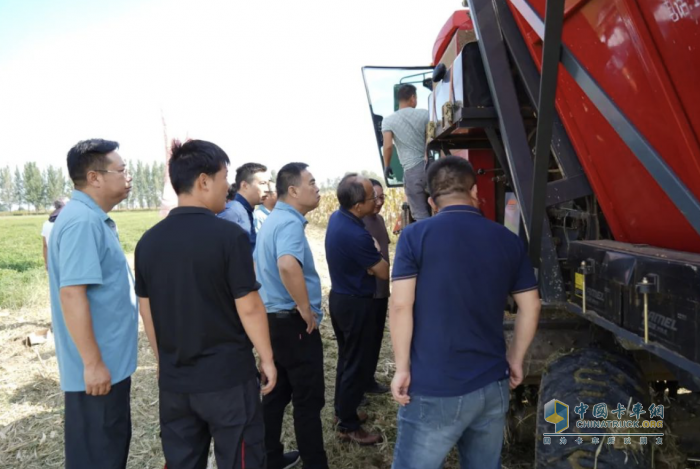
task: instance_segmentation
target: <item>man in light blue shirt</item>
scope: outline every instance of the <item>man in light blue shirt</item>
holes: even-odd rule
[[[114,221],[107,214],[129,195],[131,180],[123,160],[116,151],[119,143],[97,139],[78,142],[69,152],[67,159],[68,172],[75,185],[71,203],[66,206],[55,223],[49,243],[48,262],[52,316],[61,387],[65,394],[65,465],[66,469],[99,468],[125,468],[131,434],[130,403],[130,376],[136,370],[137,353],[138,313],[132,274],[119,241]]]
[[[263,223],[274,208],[277,201],[277,195],[272,182],[270,182],[267,190],[266,190],[261,203],[255,210],[253,214],[254,220],[255,232],[259,233]]]
[[[255,207],[261,203],[265,190],[268,187],[269,179],[266,166],[256,163],[247,163],[236,169],[236,193],[234,198],[230,205],[228,204],[223,212],[218,214],[219,217],[236,223],[240,226],[248,233],[252,249],[255,249],[256,239],[256,233],[253,214]]]
[[[321,285],[309,244],[304,233],[307,222],[304,216],[318,207],[320,200],[319,190],[312,175],[304,163],[288,163],[277,174],[276,188],[279,199],[260,230],[254,255],[261,296],[267,310],[275,365],[278,371],[278,385],[262,399],[265,424],[265,445],[270,469],[289,468],[280,439],[285,408],[293,402],[296,438],[304,469],[329,469],[325,451],[320,413],[325,404],[324,393],[323,348],[318,326],[323,318],[321,307]]]

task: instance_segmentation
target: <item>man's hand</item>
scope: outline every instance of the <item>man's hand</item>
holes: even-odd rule
[[[517,360],[509,358],[508,359],[510,371],[510,376],[509,383],[510,389],[514,389],[521,384],[524,378],[523,367],[522,361]]]
[[[313,310],[309,307],[305,308],[300,308],[297,306],[296,308],[307,325],[306,333],[310,334],[315,330],[313,329],[318,329],[318,325],[316,319],[316,315]]]
[[[398,280],[392,283],[393,289],[391,299],[389,320],[391,337],[396,367],[396,371],[391,384],[393,398],[401,405],[406,405],[411,401],[408,393],[411,381],[410,368],[410,354],[413,332],[413,309],[415,301],[416,277]],[[400,238],[400,243],[404,242],[405,238]]]
[[[391,166],[386,166],[384,170],[384,174],[386,179],[390,179],[394,178],[394,174],[392,169]]]
[[[392,379],[391,388],[393,398],[400,404],[403,406],[407,405],[410,401],[410,396],[408,395],[408,391],[410,384],[411,379],[410,372],[406,371],[400,372],[397,371]]]
[[[277,371],[274,364],[271,360],[270,362],[261,362],[259,370],[261,375],[261,391],[262,395],[266,395],[270,393],[276,385],[277,377]]]
[[[282,283],[296,304],[295,308],[299,311],[302,318],[307,323],[307,333],[311,334],[313,330],[318,328],[314,311],[310,308],[308,293],[301,265],[299,261],[292,255],[283,255],[278,259],[277,263]]]
[[[94,365],[86,366],[84,368],[84,378],[86,386],[86,394],[93,396],[100,396],[108,394],[111,389],[111,375],[104,362],[100,361]]]
[[[525,376],[523,369],[523,364],[526,357],[527,351],[536,334],[541,306],[539,294],[537,289],[526,291],[512,295],[518,307],[514,330],[514,336],[509,346],[507,355],[510,371],[510,388],[513,389],[522,383]]]

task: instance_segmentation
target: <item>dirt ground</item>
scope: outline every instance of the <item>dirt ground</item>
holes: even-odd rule
[[[1,468],[33,469],[63,467],[63,396],[58,385],[58,372],[53,340],[28,348],[22,340],[32,332],[50,327],[50,314],[48,306],[36,309],[15,311],[6,310],[0,311],[0,462]],[[323,416],[326,447],[332,468],[384,469],[390,467],[396,432],[396,405],[389,395],[372,396],[366,409],[370,416],[368,428],[383,433],[385,442],[379,446],[367,448],[341,443],[336,438],[332,422],[333,381],[337,349],[329,319],[323,321],[321,330],[324,343],[326,382],[326,405]],[[158,436],[158,395],[155,377],[155,362],[142,330],[139,337],[139,367],[133,376],[132,400],[133,433],[128,467],[132,469],[162,468],[164,462]],[[326,296],[330,286],[323,245],[324,229],[309,225],[307,231]],[[504,452],[504,468],[530,468],[532,459],[531,449],[508,446]],[[389,383],[394,369],[387,330],[377,375],[378,379],[385,384]],[[284,439],[288,448],[295,448],[292,420],[290,415],[285,421]],[[458,467],[454,453],[449,458],[445,467],[449,469]],[[212,460],[210,467],[216,467]]]

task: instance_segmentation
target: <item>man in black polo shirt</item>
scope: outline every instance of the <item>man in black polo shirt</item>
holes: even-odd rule
[[[396,372],[392,382],[392,395],[401,405],[398,415],[398,435],[395,447],[393,467],[397,469],[438,469],[453,446],[458,446],[462,468],[499,469],[506,413],[509,407],[509,387],[514,388],[523,381],[523,359],[537,329],[540,305],[535,276],[522,241],[503,226],[484,218],[478,208],[476,177],[470,163],[458,157],[446,157],[433,164],[427,173],[432,205],[437,214],[405,228],[399,240],[394,261],[390,315],[390,329],[395,354]],[[512,295],[519,308],[513,341],[507,354],[503,331],[503,319],[508,295]]]
[[[325,242],[326,255],[332,284],[329,300],[331,320],[338,344],[338,357],[335,396],[335,409],[339,422],[340,438],[345,441],[353,441],[365,446],[381,442],[381,435],[368,433],[362,428],[357,409],[372,377],[373,371],[372,363],[373,349],[371,342],[374,337],[373,298],[376,288],[376,278],[389,279],[389,267],[387,261],[383,259],[376,244],[362,222],[362,218],[374,212],[376,197],[370,180],[353,173],[345,176],[338,186],[337,195],[341,208],[330,216]]]
[[[169,168],[170,179],[178,198],[178,206],[162,221],[146,232],[137,245],[135,254],[136,288],[145,330],[159,364],[160,414],[162,444],[168,469],[206,469],[210,441],[214,439],[218,468],[265,468],[264,429],[253,346],[260,357],[264,395],[275,386],[276,378],[266,313],[258,291],[248,234],[236,224],[217,218],[226,201],[228,156],[219,147],[209,142],[193,140],[184,144],[174,143]]]

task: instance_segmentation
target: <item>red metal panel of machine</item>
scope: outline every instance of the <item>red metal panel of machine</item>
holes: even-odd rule
[[[468,160],[472,165],[477,175],[476,181],[478,193],[479,207],[484,217],[494,221],[496,220],[496,202],[494,174],[492,170],[495,166],[495,159],[494,153],[490,150],[468,150],[452,150],[451,154]],[[479,170],[486,170],[484,174],[478,175]]]
[[[458,30],[472,30],[474,29],[472,21],[468,14],[468,10],[458,10],[453,13],[440,31],[434,45],[433,52],[433,65],[438,64],[450,42],[454,34]]]
[[[639,0],[640,8],[665,67],[668,71],[671,82],[680,99],[680,104],[689,120],[695,135],[700,138],[700,0],[677,0],[671,1],[649,0]]]
[[[700,90],[699,86],[700,62],[698,22],[700,18],[700,0],[567,0],[562,41],[627,118],[656,150],[696,198],[700,198]],[[616,240],[700,253],[700,237],[665,193],[567,72],[560,65],[556,103],[557,108]],[[511,3],[511,8],[533,57],[539,66],[541,62],[542,41]],[[546,0],[529,0],[530,4],[543,18]]]

